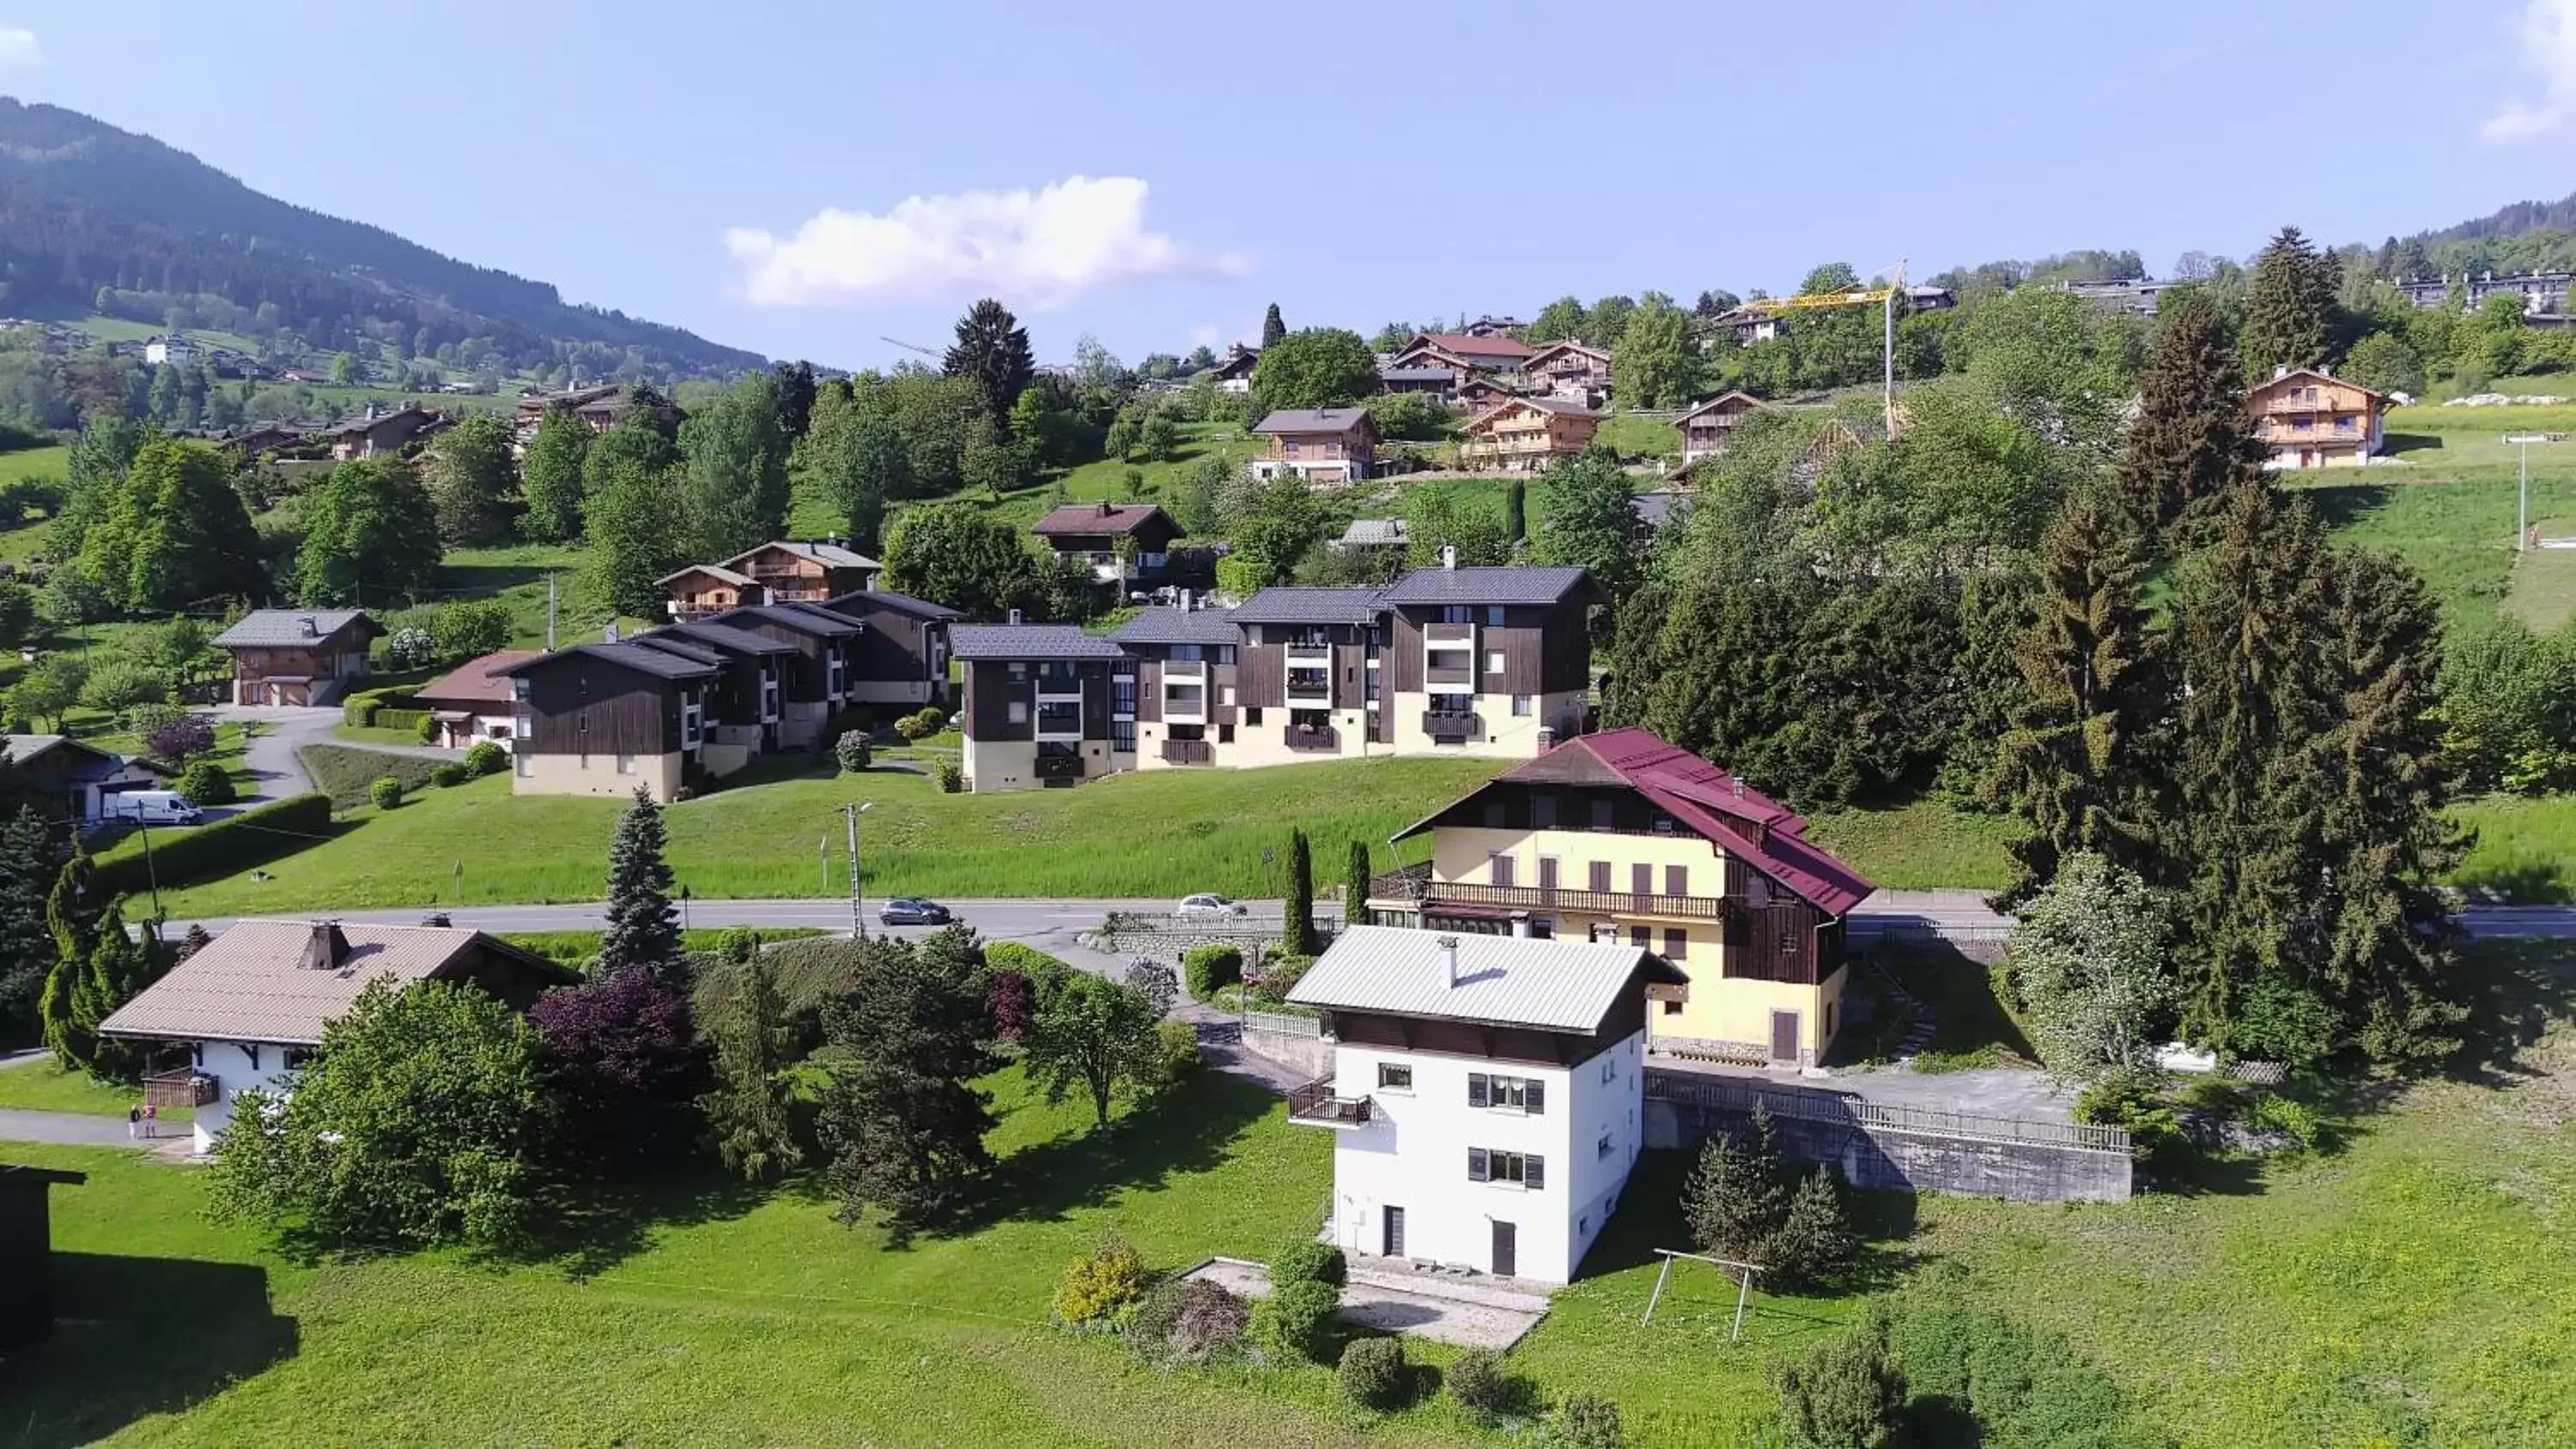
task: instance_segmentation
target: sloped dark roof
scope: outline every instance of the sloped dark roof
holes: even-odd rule
[[[999,661],[1055,659],[1119,659],[1127,657],[1124,650],[1110,638],[1088,633],[1078,626],[1057,624],[1006,624],[998,625],[959,625],[951,631],[952,652],[957,659]]]
[[[1239,643],[1240,631],[1230,610],[1206,609],[1149,608],[1139,612],[1111,634],[1111,638],[1122,644],[1182,644],[1219,645]]]
[[[1553,604],[1589,580],[1585,570],[1578,566],[1469,566],[1465,567],[1416,569],[1383,590],[1385,602],[1392,605],[1485,604]]]
[[[1364,408],[1321,408],[1285,409],[1272,412],[1250,430],[1259,434],[1319,433],[1339,435],[1350,432],[1370,422],[1372,417]]]
[[[327,639],[356,621],[363,621],[372,634],[382,634],[382,627],[360,609],[312,609],[308,610],[264,609],[250,612],[214,638],[215,647],[287,647]]]
[[[686,681],[713,677],[721,672],[715,665],[696,662],[679,654],[626,641],[615,643],[585,643],[551,654],[542,654],[494,671],[507,677],[534,672],[576,655],[673,681]]]
[[[797,646],[715,620],[678,623],[639,638],[647,640],[664,635],[675,635],[721,649],[766,656],[795,653]]]
[[[657,631],[650,634],[640,635],[631,641],[634,647],[665,653],[692,662],[720,668],[729,662],[730,656],[714,645]]]
[[[865,632],[863,625],[826,607],[801,601],[784,603],[744,606],[714,616],[708,622],[722,624],[745,619],[767,621],[817,637],[838,638]]]
[[[1067,504],[1053,510],[1035,525],[1033,531],[1042,536],[1056,535],[1121,534],[1132,532],[1157,517],[1176,535],[1180,528],[1157,506],[1150,504]]]
[[[1337,588],[1278,586],[1263,589],[1230,613],[1234,622],[1241,624],[1365,624],[1384,612],[1383,590],[1372,588]]]
[[[960,611],[932,601],[885,589],[871,589],[841,595],[826,601],[822,607],[844,615],[880,606],[924,619],[947,620],[963,617]]]
[[[501,650],[469,661],[420,689],[416,696],[419,700],[437,703],[460,704],[506,703],[513,699],[513,688],[504,670],[507,666],[540,656],[537,650]]]

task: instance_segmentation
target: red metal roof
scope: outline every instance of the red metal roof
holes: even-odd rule
[[[1802,837],[1806,821],[1711,763],[1638,727],[1573,738],[1497,778],[1547,780],[1563,778],[1566,752],[1579,752],[1647,797],[1668,814],[1831,916],[1843,916],[1876,888],[1872,883],[1828,852]]]
[[[513,696],[513,680],[495,672],[509,665],[538,657],[541,650],[504,650],[494,652],[470,661],[420,689],[416,698],[425,701],[458,705],[511,702]]]

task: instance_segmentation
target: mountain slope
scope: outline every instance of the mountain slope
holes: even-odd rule
[[[2509,204],[2488,215],[2418,234],[2413,240],[2426,242],[2503,239],[2542,229],[2576,230],[2576,192],[2555,202],[2525,201]]]
[[[20,315],[89,312],[108,288],[119,314],[155,317],[172,305],[193,309],[198,298],[221,298],[261,332],[287,328],[312,347],[341,350],[371,340],[422,349],[479,338],[513,366],[536,369],[582,356],[603,374],[629,358],[639,369],[664,377],[729,373],[766,364],[761,356],[613,311],[566,304],[552,285],[457,261],[373,226],[331,217],[264,195],[180,150],[69,110],[0,96],[0,311]]]

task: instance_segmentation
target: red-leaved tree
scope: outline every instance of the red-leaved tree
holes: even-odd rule
[[[987,1009],[993,1020],[996,1038],[1014,1045],[1025,1045],[1036,1018],[1036,1006],[1032,983],[1024,973],[1014,970],[1004,969],[993,973],[987,996]]]
[[[531,1014],[540,1034],[549,1070],[564,1091],[576,1135],[623,1156],[644,1155],[694,1136],[693,1103],[704,1087],[704,1060],[694,1038],[689,996],[644,971],[626,971],[605,979],[551,992],[537,1002]]]

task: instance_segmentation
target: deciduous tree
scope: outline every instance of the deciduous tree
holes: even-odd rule
[[[1120,1086],[1149,1086],[1160,1079],[1160,1058],[1155,1029],[1158,1016],[1142,992],[1088,973],[1075,973],[1038,1013],[1024,1061],[1032,1080],[1043,1086],[1051,1102],[1060,1102],[1078,1086],[1095,1108],[1095,1126],[1106,1127],[1114,1093]]]
[[[619,614],[649,618],[659,612],[664,598],[658,581],[690,560],[690,541],[684,521],[684,495],[675,465],[651,461],[668,453],[648,432],[627,445],[619,442],[623,421],[591,451],[582,506],[588,543],[583,564],[592,592]]]
[[[679,437],[687,527],[696,558],[711,560],[731,557],[784,534],[790,501],[787,467],[790,441],[779,420],[777,375],[764,370],[746,373],[725,395],[692,413],[681,428]]]
[[[1033,603],[1042,589],[1038,561],[1015,529],[971,504],[917,506],[901,516],[887,542],[884,555],[887,587],[944,604],[975,617],[992,618]]]
[[[2088,850],[2066,856],[2053,880],[2021,906],[2009,961],[2024,1007],[2022,1020],[2041,1063],[2061,1079],[2078,1082],[2153,1069],[2158,1045],[2168,1039],[2182,992],[2172,952],[2173,924],[2170,908],[2137,875]]]
[[[343,604],[383,606],[417,597],[432,586],[442,553],[437,513],[427,492],[407,468],[385,459],[359,459],[338,464],[308,499],[305,512],[305,536],[298,558],[298,597],[307,605]]]
[[[1254,369],[1251,392],[1258,411],[1265,413],[1286,409],[1354,406],[1378,391],[1379,381],[1374,354],[1356,333],[1336,328],[1315,328],[1288,335],[1265,347]]]
[[[1625,599],[1641,578],[1644,560],[1636,541],[1636,517],[1627,477],[1608,450],[1595,448],[1552,473],[1542,504],[1536,551],[1545,563],[1582,566],[1615,605]]]
[[[523,462],[521,484],[525,507],[521,520],[522,531],[532,540],[548,542],[565,541],[580,535],[585,465],[594,434],[591,428],[568,409],[553,406],[544,412]]]
[[[1698,354],[1689,341],[1686,316],[1663,295],[1650,293],[1645,302],[1634,310],[1612,348],[1614,385],[1623,409],[1674,407],[1687,404],[1698,386]]]
[[[434,438],[427,449],[424,471],[441,538],[447,542],[474,545],[489,544],[507,537],[510,531],[510,496],[516,479],[510,429],[501,419],[489,414],[472,414]]]

